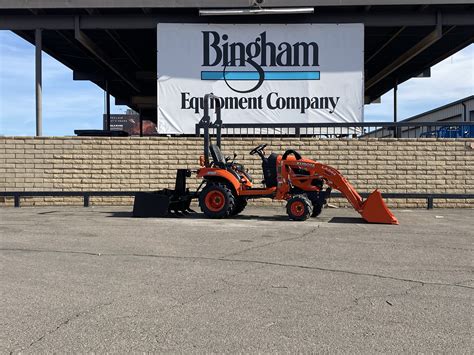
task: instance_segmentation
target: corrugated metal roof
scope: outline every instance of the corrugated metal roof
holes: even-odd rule
[[[454,117],[458,116],[462,117],[464,110],[462,103],[465,104],[468,112],[474,110],[474,95],[472,95],[445,105],[425,112],[411,117],[401,121],[402,122],[414,121],[427,122],[431,122],[447,120]]]

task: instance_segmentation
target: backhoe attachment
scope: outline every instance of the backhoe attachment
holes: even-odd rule
[[[166,189],[150,192],[140,192],[136,193],[134,201],[133,214],[134,217],[164,217],[170,215],[180,216],[195,212],[190,209],[190,204],[192,199],[197,197],[196,193],[191,193],[187,187],[186,189],[186,178],[191,176],[191,171],[187,169],[178,169],[176,177],[175,190]]]

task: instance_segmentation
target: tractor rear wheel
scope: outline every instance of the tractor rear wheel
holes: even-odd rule
[[[310,200],[304,195],[296,195],[288,200],[286,210],[287,208],[287,213],[290,219],[297,221],[303,221],[308,219],[312,215],[313,211],[313,207]]]
[[[224,184],[218,183],[211,183],[204,188],[199,195],[199,204],[202,211],[207,217],[216,219],[223,218],[230,216],[235,208],[235,198],[230,188]]]
[[[235,203],[236,201],[234,209],[231,214],[233,216],[235,216],[239,214],[244,210],[247,205],[247,198],[243,197],[237,197]]]

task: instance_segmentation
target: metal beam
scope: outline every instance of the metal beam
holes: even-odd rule
[[[135,106],[141,109],[157,108],[157,97],[155,96],[132,96],[130,102],[131,100],[131,106]]]
[[[124,43],[120,38],[116,31],[112,30],[105,30],[106,32],[116,44],[125,54],[130,60],[130,61],[134,63],[136,67],[140,69],[144,67],[143,66],[140,61],[135,54],[132,53],[132,52]]]
[[[52,31],[62,38],[67,42],[68,42],[68,45],[74,48],[80,52],[85,55],[85,58],[89,58],[101,68],[103,67],[94,59],[87,54],[86,51],[73,40],[68,37],[65,33],[59,30]],[[29,11],[35,15],[45,15],[46,13],[47,12],[41,9],[29,9]],[[89,14],[93,14],[93,10],[86,10]],[[43,47],[43,51],[47,52],[49,51],[50,53],[50,49],[46,50],[44,46]],[[70,67],[72,67],[66,63],[62,60],[60,60]]]
[[[474,42],[474,36],[472,36],[457,46],[448,51],[444,52],[426,65],[424,66],[427,67],[431,67],[442,61],[447,58],[463,49]]]
[[[221,0],[163,0],[159,1],[153,0],[61,0],[0,0],[0,5],[2,8],[15,9],[46,8],[107,8],[185,8],[208,7],[229,7],[229,2]],[[430,4],[428,5],[440,4],[445,5],[466,3],[466,0],[340,0],[336,1],[332,0],[293,0],[290,2],[286,0],[266,0],[264,4],[266,6],[336,6],[353,6],[376,5],[411,5]],[[249,7],[249,0],[232,0],[232,7]]]
[[[363,23],[368,27],[430,26],[437,25],[436,13],[420,13],[408,11],[399,11],[395,9],[390,12],[362,12],[346,13],[338,12],[309,14],[295,17],[284,17],[289,24],[303,21],[309,23]],[[190,14],[160,14],[148,15],[89,15],[81,16],[81,30],[96,29],[155,29],[158,22],[198,23],[207,23],[209,19]],[[51,30],[75,30],[75,16],[69,15],[15,15],[1,14],[0,19],[0,30],[33,30],[40,28]],[[474,26],[474,20],[471,12],[456,10],[443,10],[442,25]],[[244,16],[240,21],[245,24],[249,21]],[[270,17],[275,20],[283,17]]]
[[[365,64],[369,63],[374,57],[375,57],[387,46],[395,39],[399,36],[399,34],[407,27],[403,26],[398,30],[396,31],[394,35],[393,35],[382,45],[365,61]]]
[[[389,75],[408,62],[429,47],[440,39],[442,38],[442,28],[441,21],[439,21],[435,29],[415,45],[411,48],[401,55],[391,63],[381,70],[376,74],[367,80],[365,88],[367,90],[369,89],[381,81]]]
[[[69,38],[66,34],[61,31],[55,31],[55,33],[65,40],[68,44],[68,45],[77,50],[84,55],[84,60],[88,59],[96,65],[98,66],[98,68],[102,69],[104,68],[102,64],[96,60],[93,56],[90,56],[88,52],[82,47],[76,43],[73,39]]]
[[[116,96],[115,100],[115,104],[116,106],[120,106],[124,105],[125,106],[129,106],[131,105],[129,100],[128,99],[118,98]]]
[[[135,73],[135,75],[136,79],[144,81],[156,81],[157,79],[157,72],[155,71],[139,71]]]
[[[424,69],[417,75],[413,77],[417,78],[430,78],[431,76],[431,67],[429,67]]]
[[[119,78],[115,78],[111,79],[106,77],[103,73],[99,72],[93,72],[95,73],[78,71],[73,71],[73,80],[76,81],[90,81],[100,83],[105,83],[106,79],[107,80],[111,83],[118,82],[122,82],[123,81]]]
[[[131,100],[132,105],[155,105],[156,107],[157,101],[157,97],[155,96],[133,96],[132,95]]]
[[[86,55],[86,50],[63,33],[59,31],[54,31],[59,35],[68,42],[69,45],[75,48],[85,55],[84,59],[88,59],[97,65],[99,70],[104,70],[104,67],[93,57],[87,54]],[[81,72],[73,72],[73,80],[85,80],[95,82],[101,88],[101,84],[105,83],[105,78],[103,75],[93,74]],[[72,69],[76,66],[61,54],[42,43],[42,52],[46,53],[58,61]],[[15,31],[15,35],[16,34],[25,40],[35,45],[35,31],[31,36],[31,33],[23,31]],[[112,82],[116,81],[123,82],[118,78],[114,80],[111,80]]]
[[[75,39],[79,42],[95,56],[106,66],[125,82],[133,89],[138,92],[140,92],[140,89],[138,85],[133,79],[129,79],[123,72],[123,71],[116,66],[105,52],[97,45],[81,30],[79,17],[76,17],[75,22]]]
[[[419,64],[415,67],[410,72],[406,71],[403,73],[397,73],[398,83],[401,84],[412,78],[413,78],[420,74],[421,70],[418,68],[428,68],[433,66],[449,57],[454,54],[458,52],[474,42],[474,35],[454,47],[441,53],[440,55],[433,57],[429,61],[425,61],[421,64]],[[372,97],[382,95],[389,91],[393,88],[389,80],[384,80],[384,85],[377,87],[377,91],[373,92],[374,88],[366,91],[366,95],[369,93]],[[447,39],[443,37],[446,42]]]
[[[106,77],[102,74],[92,73],[81,72],[77,71],[73,71],[73,80],[76,81],[91,81],[104,82],[106,81]]]
[[[429,6],[429,4],[424,4],[419,6],[418,11],[421,12],[425,11]]]
[[[139,61],[137,57],[132,53],[130,49],[128,49],[124,43],[120,40],[119,36],[116,31],[112,30],[105,30],[105,31],[108,35],[124,53],[138,68],[142,68],[142,66]],[[90,15],[100,15],[100,11],[96,9],[85,9],[86,12]]]
[[[72,68],[72,64],[69,60],[65,59],[57,52],[48,47],[43,43],[42,44],[42,50],[45,54],[46,53],[58,61],[71,68]],[[34,31],[32,35],[30,32],[20,31],[13,32],[21,38],[30,43],[34,46],[35,44],[35,33]]]

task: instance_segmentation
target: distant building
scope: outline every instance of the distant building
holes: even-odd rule
[[[447,122],[474,122],[474,95],[470,96],[462,99],[437,108],[406,119],[401,122],[436,122],[440,121]]]
[[[418,122],[422,123],[431,122],[429,123],[442,122],[474,122],[474,95],[470,96],[414,116],[401,121],[399,123],[414,123]],[[406,127],[400,127],[398,137],[403,138],[429,137],[450,138],[467,137],[474,138],[473,126],[463,126],[441,127],[422,125],[424,126]],[[393,129],[383,128],[371,132],[365,135],[367,137],[382,138],[393,137]]]

